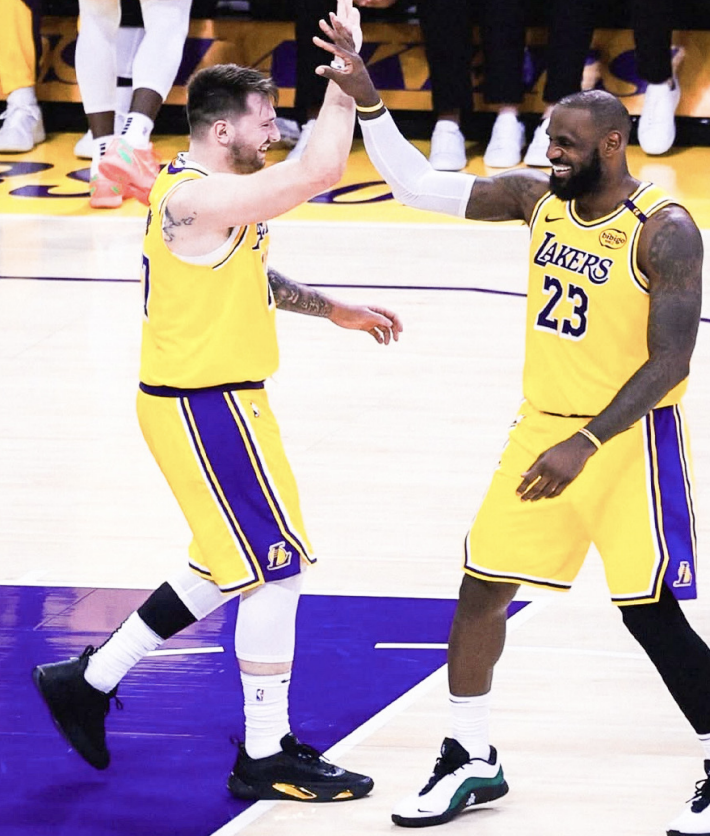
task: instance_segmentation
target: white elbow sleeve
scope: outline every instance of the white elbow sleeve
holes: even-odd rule
[[[403,204],[416,208],[464,217],[475,178],[474,175],[455,172],[440,172],[434,169],[426,158],[400,133],[389,112],[385,111],[382,115],[374,119],[359,121],[368,155],[380,174],[391,188],[394,197]]]

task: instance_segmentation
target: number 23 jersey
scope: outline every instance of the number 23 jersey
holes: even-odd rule
[[[640,234],[647,219],[662,208],[676,202],[650,183],[642,183],[635,192],[610,214],[590,222],[582,220],[576,212],[575,201],[564,201],[547,192],[536,205],[530,222],[531,238],[526,330],[526,348],[523,383],[525,397],[537,410],[562,415],[594,416],[604,409],[628,379],[648,360],[647,335],[649,300],[648,280],[639,268],[637,257]],[[683,381],[666,395],[658,406],[676,404],[685,390],[688,381]]]

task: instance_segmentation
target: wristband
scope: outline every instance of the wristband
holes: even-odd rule
[[[601,441],[589,430],[585,427],[581,427],[577,432],[582,435],[588,440],[595,446],[597,450],[600,450],[602,445]]]
[[[376,105],[370,106],[361,106],[356,103],[355,107],[357,112],[362,113],[373,113],[379,110],[384,107],[384,104],[381,97]]]

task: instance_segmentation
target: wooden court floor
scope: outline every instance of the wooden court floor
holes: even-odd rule
[[[399,343],[382,348],[364,334],[345,332],[322,320],[278,312],[282,366],[268,389],[301,490],[306,521],[320,560],[306,581],[306,593],[455,599],[460,578],[461,542],[495,465],[520,398],[527,235],[521,226],[466,224],[414,213],[382,200],[349,205],[313,204],[272,223],[271,263],[296,280],[322,285],[343,299],[391,306],[406,325]],[[30,208],[4,182],[0,205],[0,584],[153,589],[183,558],[189,537],[184,521],[140,437],[134,411],[140,328],[140,292],[136,281],[143,219],[140,208],[128,205],[115,215],[88,213],[78,197]],[[476,832],[480,836],[661,835],[702,776],[701,749],[652,668],[628,634],[608,599],[599,559],[593,552],[569,594],[524,593],[533,605],[511,621],[509,641],[495,678],[492,742],[498,747],[511,791],[495,808],[473,811],[444,826],[449,834]],[[431,770],[442,738],[448,733],[444,669],[336,754],[343,765],[373,775],[377,787],[366,800],[338,805],[258,804],[218,834],[320,836],[394,833],[389,810],[402,795],[422,787]],[[706,303],[685,404],[692,435],[696,479],[701,598],[683,607],[702,636],[710,641],[710,431],[710,319]],[[704,230],[710,229],[705,199],[710,151],[691,148],[651,164],[632,148],[632,164],[649,167],[690,205]],[[59,137],[40,149],[66,173],[74,164],[65,157],[74,137]],[[358,148],[344,180],[348,185],[376,180]],[[473,157],[468,168],[480,171],[480,158]]]

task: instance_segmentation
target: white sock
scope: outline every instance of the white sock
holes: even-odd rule
[[[34,86],[30,86],[28,87],[18,88],[7,95],[7,106],[14,105],[19,107],[37,105],[36,91]]]
[[[90,169],[90,177],[94,177],[98,175],[98,166],[102,157],[105,153],[108,146],[114,138],[114,135],[108,135],[92,139],[92,159]]]
[[[252,758],[264,758],[281,751],[280,741],[290,730],[288,711],[288,691],[291,677],[291,673],[272,675],[254,675],[241,672],[241,678],[244,695],[244,706],[246,726],[245,747],[248,755]]]
[[[129,670],[150,652],[160,646],[164,640],[151,630],[135,611],[96,653],[90,657],[85,674],[85,680],[97,690],[107,693],[114,689]]]
[[[154,123],[149,117],[144,114],[136,112],[130,112],[126,118],[122,132],[122,138],[130,145],[134,148],[143,149],[149,147],[151,133],[153,129]]]
[[[488,723],[490,711],[490,693],[481,696],[461,697],[450,694],[450,712],[452,724],[452,737],[460,743],[468,752],[471,759],[476,758],[488,759],[490,752]]]
[[[699,740],[703,749],[704,755],[704,759],[710,760],[710,734],[703,735],[699,735]]]
[[[122,133],[130,108],[133,92],[131,87],[124,87],[116,86],[116,106],[114,128],[114,133],[118,135]]]

